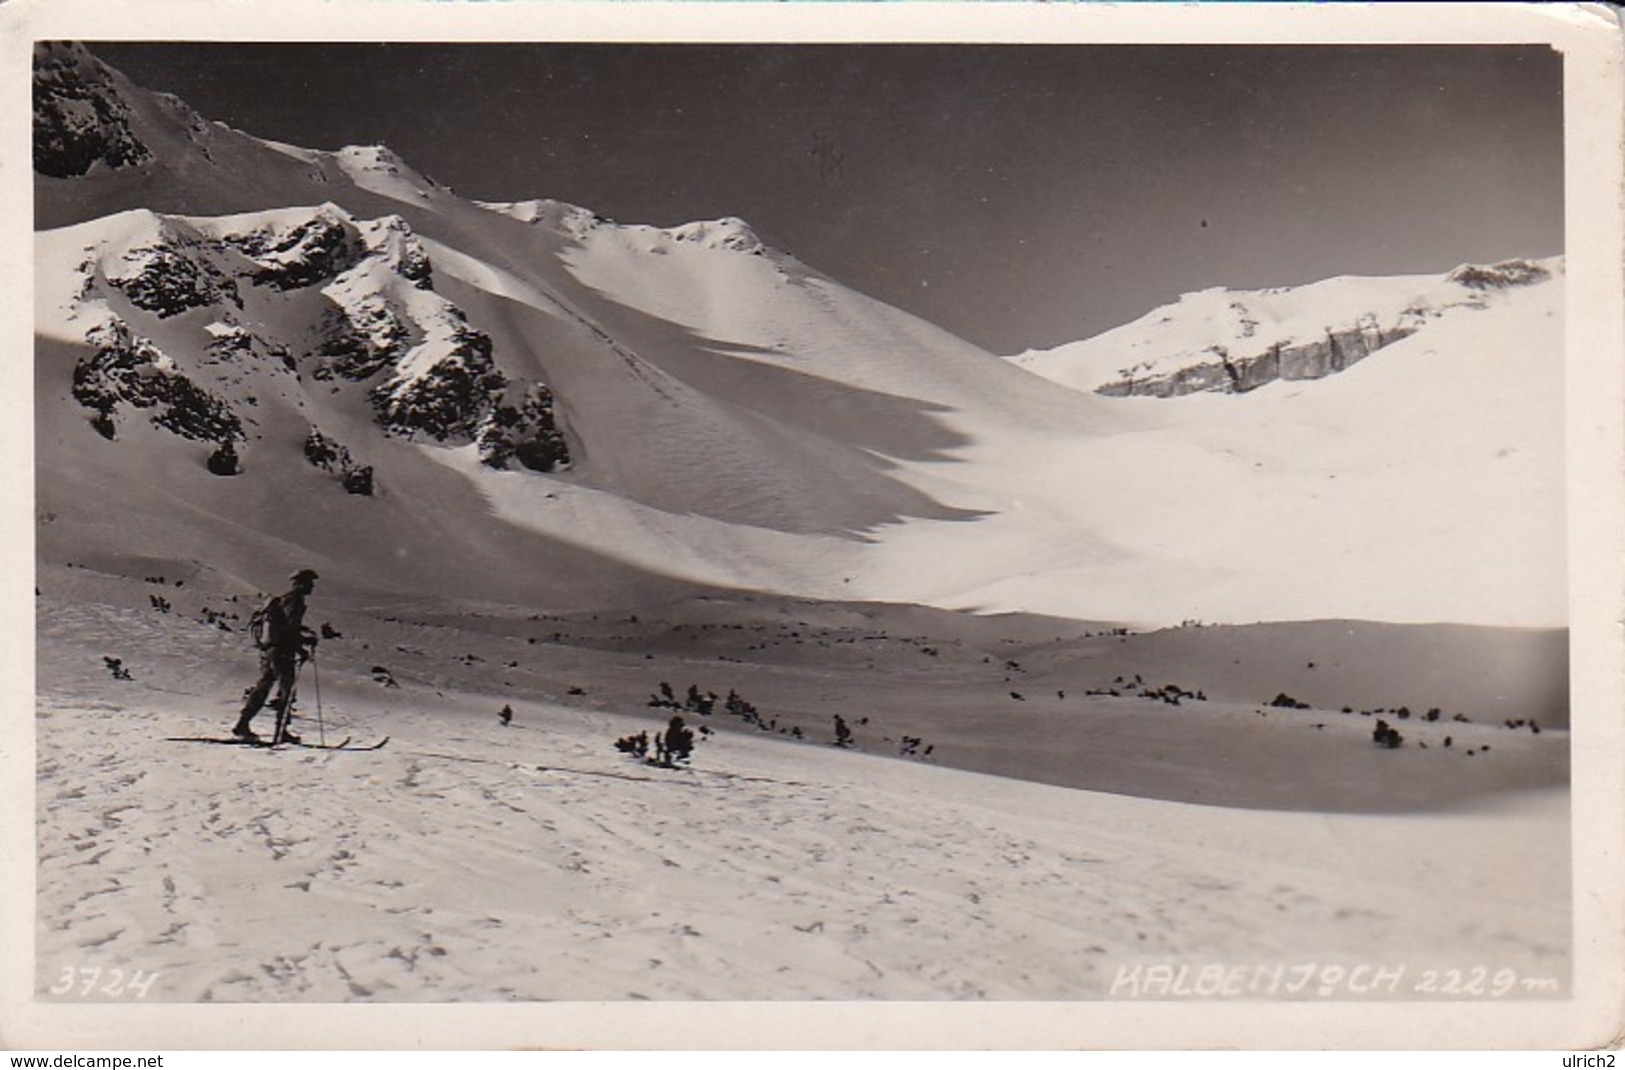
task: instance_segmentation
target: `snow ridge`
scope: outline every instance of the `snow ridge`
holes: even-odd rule
[[[1335,374],[1458,310],[1483,310],[1499,304],[1508,290],[1547,283],[1562,276],[1561,257],[1538,261],[1512,260],[1492,265],[1463,265],[1443,276],[1339,277],[1300,287],[1239,291],[1216,287],[1187,294],[1129,324],[1087,340],[1046,351],[1030,351],[1012,358],[1016,364],[1065,385],[1106,395],[1171,397],[1199,392],[1246,393],[1273,381],[1315,379]]]
[[[528,224],[543,225],[577,239],[581,238],[600,226],[607,225],[611,222],[585,208],[550,199],[534,199],[516,202],[472,202],[480,207],[515,219]]]

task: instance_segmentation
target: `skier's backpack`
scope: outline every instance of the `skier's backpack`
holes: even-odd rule
[[[278,602],[278,598],[274,597],[251,614],[249,625],[249,629],[252,640],[258,649],[264,650],[269,648],[268,634],[268,616],[272,606]]]

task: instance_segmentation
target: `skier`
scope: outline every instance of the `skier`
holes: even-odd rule
[[[263,620],[263,625],[254,629],[255,640],[260,652],[260,674],[258,680],[246,693],[244,706],[232,733],[237,738],[252,742],[260,740],[251,727],[251,721],[264,705],[273,685],[278,689],[272,705],[276,711],[278,732],[271,741],[297,743],[301,740],[287,729],[299,666],[313,654],[317,641],[317,636],[303,625],[306,597],[313,592],[317,574],[306,567],[292,574],[290,591],[271,599],[256,617]]]

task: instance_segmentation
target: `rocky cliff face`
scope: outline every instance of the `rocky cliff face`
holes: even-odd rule
[[[49,42],[37,46],[33,70],[33,143],[35,171],[57,178],[84,175],[97,165],[115,168],[133,166],[151,158],[151,153],[131,129],[129,109],[116,92],[111,73],[79,45]]]
[[[1374,315],[1351,327],[1326,330],[1324,337],[1296,344],[1274,343],[1261,353],[1232,355],[1228,347],[1216,345],[1205,351],[1212,359],[1196,361],[1171,372],[1135,378],[1130,370],[1127,377],[1098,387],[1096,392],[1110,396],[1142,396],[1169,397],[1198,392],[1244,393],[1279,379],[1291,380],[1316,379],[1342,371],[1380,349],[1414,333],[1417,325],[1400,321],[1385,328],[1378,324]]]

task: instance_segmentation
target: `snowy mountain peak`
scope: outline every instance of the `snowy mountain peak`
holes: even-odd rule
[[[746,222],[736,217],[726,217],[710,221],[696,221],[671,228],[667,231],[675,240],[692,243],[708,248],[758,254],[765,252],[765,245]]]
[[[408,167],[400,156],[381,143],[371,145],[351,145],[345,146],[334,152],[333,156],[349,167],[363,170],[389,174],[397,174]]]
[[[331,154],[342,171],[358,186],[371,192],[410,204],[419,204],[429,201],[438,185],[412,168],[393,151],[382,145],[347,146]]]
[[[1561,257],[1538,260],[1515,259],[1488,265],[1463,265],[1443,276],[1337,277],[1302,286],[1243,291],[1215,287],[1189,293],[1131,323],[1087,340],[1044,351],[1030,351],[1010,359],[1029,370],[1070,387],[1108,395],[1170,397],[1202,392],[1245,393],[1277,380],[1316,379],[1338,373],[1447,316],[1486,309],[1510,299],[1513,290],[1549,283],[1563,274]]]
[[[535,199],[515,202],[475,202],[481,207],[529,224],[544,226],[579,240],[600,229],[612,228],[623,233],[649,235],[710,249],[762,254],[767,248],[748,223],[737,217],[695,221],[668,228],[662,228],[636,224],[618,224],[585,208],[552,199]]]
[[[608,225],[610,221],[587,209],[560,201],[545,198],[513,202],[473,202],[480,207],[515,219],[528,224],[545,226],[578,239],[600,226]]]

